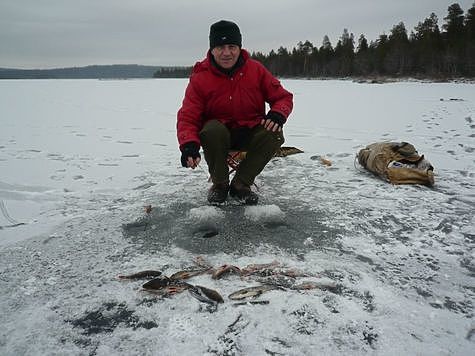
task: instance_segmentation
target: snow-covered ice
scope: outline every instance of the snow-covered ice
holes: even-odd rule
[[[286,145],[301,148],[305,153],[272,160],[256,181],[261,205],[249,208],[230,202],[219,208],[206,205],[208,178],[205,164],[193,171],[181,168],[175,133],[176,110],[180,106],[187,80],[0,80],[0,355],[70,354],[75,355],[233,355],[371,354],[470,355],[474,351],[475,203],[475,86],[471,84],[405,82],[382,84],[360,84],[347,81],[283,80],[284,85],[295,94],[295,109],[285,128]],[[237,266],[278,261],[287,268],[304,271],[309,277],[297,277],[294,282],[318,281],[337,287],[306,290],[272,290],[257,298],[269,304],[236,305],[226,297],[237,290],[260,282],[231,275],[215,281],[207,274],[194,277],[188,282],[217,290],[226,300],[215,309],[199,302],[186,292],[164,299],[139,290],[143,281],[118,281],[117,275],[153,268],[168,275],[192,265],[198,255],[215,265],[232,264]],[[435,166],[435,187],[392,186],[355,166],[355,153],[368,144],[382,140],[409,141]],[[324,157],[333,163],[327,167],[316,157]],[[143,212],[146,205],[152,205],[150,214]]]

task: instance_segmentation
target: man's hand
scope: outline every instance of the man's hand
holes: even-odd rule
[[[201,158],[199,151],[199,146],[197,143],[193,142],[188,142],[184,144],[183,144],[181,148],[182,155],[181,156],[181,163],[183,167],[186,167],[194,169],[197,167],[200,162]]]
[[[269,111],[267,115],[266,114],[266,118],[261,120],[261,125],[262,125],[269,131],[275,132],[278,131],[282,131],[282,127],[286,120],[284,116],[277,112],[273,111]]]

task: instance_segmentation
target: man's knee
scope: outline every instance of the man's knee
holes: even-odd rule
[[[278,149],[285,141],[285,139],[282,131],[278,131],[280,132],[275,132],[276,135],[275,140]]]
[[[275,132],[266,130],[264,127],[258,134],[259,138],[257,139],[261,142],[265,142],[267,147],[268,146],[276,149],[274,150],[277,150],[285,141],[282,131],[277,131]]]
[[[202,144],[205,143],[214,142],[218,141],[229,140],[230,133],[226,126],[220,122],[216,120],[211,120],[206,123],[202,129],[199,134]]]

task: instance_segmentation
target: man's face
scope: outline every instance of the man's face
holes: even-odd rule
[[[240,47],[236,45],[231,44],[228,44],[215,47],[211,50],[211,54],[212,54],[215,60],[218,65],[225,69],[229,69],[233,67],[236,63],[239,57],[240,51]]]

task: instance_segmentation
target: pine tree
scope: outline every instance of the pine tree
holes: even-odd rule
[[[432,12],[430,16],[416,26],[413,38],[414,52],[414,62],[415,60],[414,71],[417,73],[432,75],[439,75],[442,71],[442,60],[444,47],[438,24],[438,17]]]
[[[377,41],[371,43],[370,48],[372,50],[374,67],[374,71],[379,74],[386,74],[386,72],[384,64],[385,60],[388,50],[388,35],[384,34],[380,35]]]
[[[335,48],[335,56],[338,62],[337,74],[340,76],[348,76],[352,74],[354,58],[354,35],[349,33],[347,29],[345,28],[342,35]]]
[[[462,74],[464,62],[462,58],[464,52],[464,20],[463,11],[458,3],[454,3],[448,7],[448,14],[444,19],[447,23],[443,25],[443,29],[447,32],[444,33],[447,43],[447,49],[444,60],[445,70],[450,76]]]
[[[308,76],[309,74],[310,61],[310,57],[313,52],[314,48],[313,44],[309,41],[307,39],[304,43],[300,42],[298,44],[297,52],[298,58],[298,62],[299,62],[301,66],[301,70],[304,76]]]
[[[474,3],[470,9],[468,9],[465,17],[464,22],[465,32],[468,40],[471,41],[475,41],[475,1]]]
[[[281,75],[289,75],[290,73],[290,54],[288,50],[282,46],[278,48],[277,55],[277,62],[278,62],[276,71],[277,73],[281,73]]]
[[[410,70],[411,64],[410,55],[409,40],[407,35],[407,31],[403,21],[393,27],[388,38],[387,47],[388,45],[387,53],[384,59],[385,70],[390,73],[394,73],[400,75],[406,75]]]
[[[362,33],[359,38],[356,53],[354,65],[354,74],[359,75],[367,75],[371,73],[373,69],[371,58],[371,52],[369,51],[369,47],[368,42]]]
[[[464,27],[467,45],[466,46],[465,59],[466,57],[466,75],[475,76],[475,2],[469,10],[468,8],[464,21]]]
[[[369,47],[368,48],[368,43],[364,35],[365,34],[361,34],[358,41],[357,53],[359,53],[367,51]]]
[[[332,74],[331,72],[331,68],[334,54],[334,50],[329,38],[327,35],[325,35],[322,42],[322,45],[319,50],[320,64],[320,74],[324,76],[327,76]]]
[[[334,51],[333,47],[329,38],[327,35],[325,35],[322,41],[322,45],[320,48],[320,52],[322,53],[326,53],[330,55],[333,55]]]
[[[458,3],[454,3],[448,7],[448,15],[443,19],[447,21],[443,26],[443,28],[446,32],[447,39],[449,43],[456,43],[463,37],[464,27],[464,20],[463,11]]]

